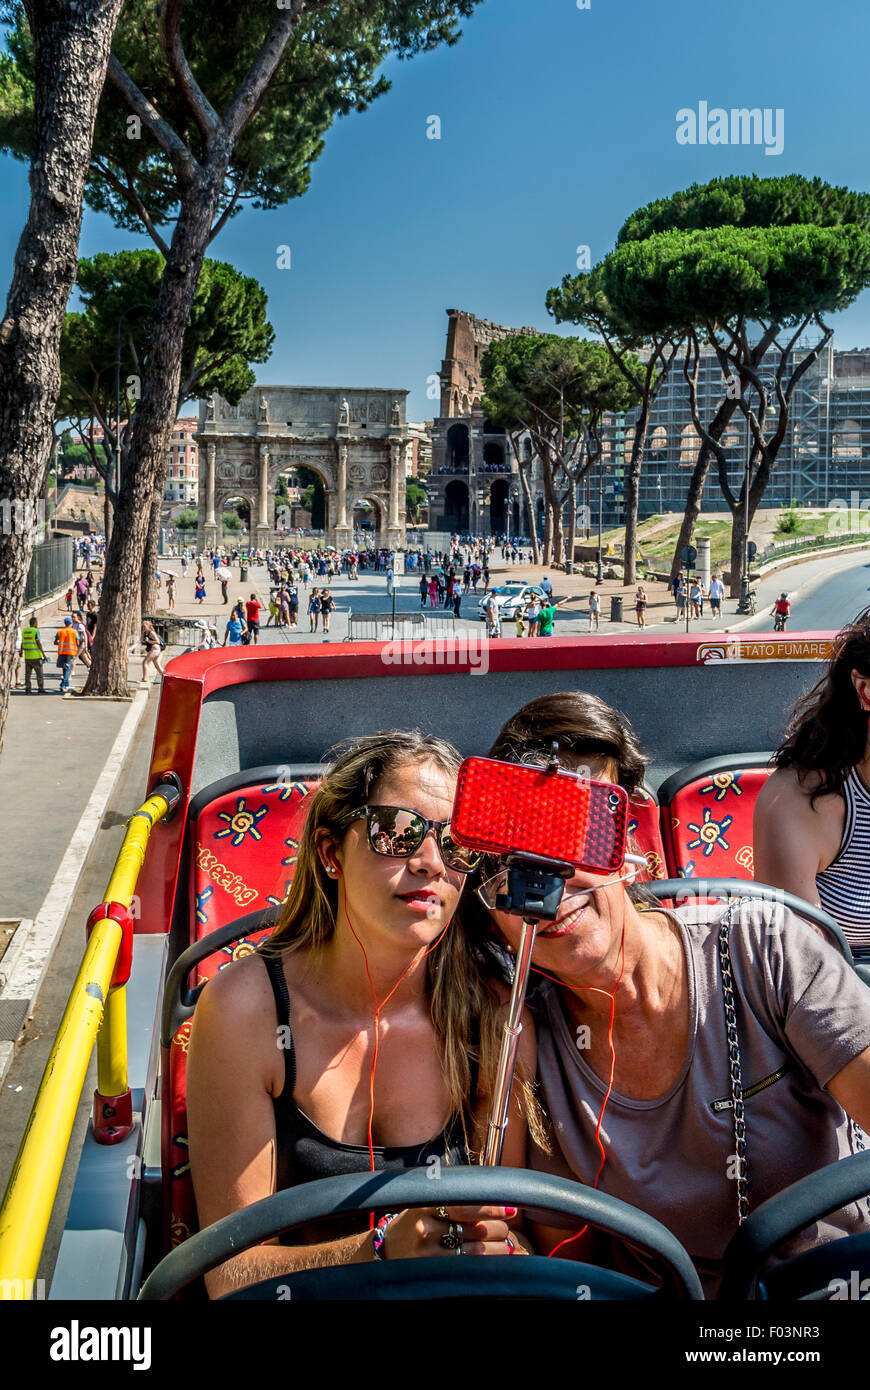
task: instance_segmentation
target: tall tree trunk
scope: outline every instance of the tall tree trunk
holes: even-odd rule
[[[641,410],[635,429],[630,464],[625,476],[625,498],[624,571],[623,585],[627,586],[636,584],[637,566],[637,550],[639,495],[639,486],[644,458],[644,452],[649,420],[649,401],[642,403]]]
[[[520,484],[529,522],[529,531],[532,548],[533,560],[536,565],[541,564],[541,556],[536,517],[530,483],[527,470],[521,467],[519,471]]]
[[[572,481],[569,493],[569,515],[568,536],[566,556],[566,565],[570,565],[573,569],[576,541],[577,519],[576,490],[576,483]]]
[[[176,414],[184,336],[230,153],[227,149],[217,152],[207,168],[190,175],[177,220],[149,334],[146,359],[143,364],[140,402],[133,419],[129,448],[130,464],[125,471],[115,516],[115,529],[107,554],[100,623],[95,632],[91,666],[84,693],[90,695],[125,695],[127,691],[127,650],[141,594],[141,582],[154,498],[162,497],[167,467],[167,456]]]
[[[729,593],[731,598],[739,598],[744,566],[744,542],[746,534],[744,505],[739,503],[731,509],[732,519],[730,573],[729,580]]]
[[[549,502],[545,497],[544,518],[544,529],[541,564],[547,566],[551,564],[552,554],[552,510]]]
[[[708,444],[704,442],[701,446],[689,486],[681,528],[675,547],[671,568],[672,578],[682,566],[681,552],[684,547],[691,544],[696,524],[701,511],[702,494],[714,455]],[[720,440],[738,405],[737,401],[726,398],[722,401],[708,432],[716,441]]]
[[[551,563],[555,566],[560,565],[564,562],[564,541],[562,509],[558,497],[555,497],[553,502],[552,539],[552,559]]]
[[[162,488],[159,492],[155,491],[151,505],[151,511],[142,572],[141,606],[143,615],[153,613],[157,596],[157,574],[159,550],[159,542],[163,493]]]
[[[19,241],[0,334],[0,500],[12,523],[0,526],[0,749],[7,712],[17,624],[33,547],[33,504],[40,495],[54,440],[54,414],[60,387],[59,349],[67,302],[76,275],[83,192],[89,167],[94,124],[121,0],[80,0],[74,5],[53,0],[28,0],[27,13],[34,45],[34,130],[30,177],[31,201],[27,220]]]

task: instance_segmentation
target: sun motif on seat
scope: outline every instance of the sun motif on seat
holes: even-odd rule
[[[214,895],[214,887],[209,885],[196,895],[196,920],[202,925],[207,925],[209,920],[205,907],[209,900]]]
[[[699,788],[699,795],[712,794],[717,802],[723,801],[730,791],[740,797],[743,793],[743,789],[740,785],[741,772],[724,771],[713,775],[710,782]]]
[[[238,848],[244,841],[247,834],[256,841],[261,841],[263,837],[257,825],[268,813],[269,807],[263,806],[254,812],[247,809],[245,798],[237,799],[235,812],[224,811],[217,813],[217,819],[226,822],[226,827],[214,833],[215,840],[229,838],[233,847]]]
[[[688,842],[687,849],[692,850],[701,850],[705,857],[710,857],[717,847],[728,851],[730,846],[724,835],[732,823],[733,817],[729,815],[724,817],[721,822],[714,820],[710,808],[705,806],[701,824],[688,822],[688,829],[695,832],[696,839]]]
[[[679,869],[678,877],[690,878],[694,875],[695,867],[695,862],[690,860],[683,867]]]
[[[311,788],[308,784],[301,782],[292,783],[277,783],[264,786],[260,789],[262,794],[266,795],[278,793],[278,799],[283,802],[290,800],[295,791],[301,798],[310,795]]]
[[[647,871],[651,879],[664,879],[666,875],[662,858],[657,852],[651,850],[646,852],[645,856],[647,867]]]
[[[296,865],[298,856],[299,845],[299,841],[291,837],[284,840],[284,845],[292,851],[289,856],[281,860],[282,867],[291,867]]]
[[[292,880],[288,878],[285,883],[284,897],[280,899],[276,896],[272,895],[268,895],[266,899],[267,905],[275,907],[282,907],[290,891]]]
[[[224,958],[217,966],[218,973],[230,964],[255,952],[258,944],[247,937],[241,937],[224,947],[216,954]]]
[[[750,877],[754,876],[754,859],[753,846],[748,844],[742,847],[736,854],[736,863],[741,867],[747,870]]]

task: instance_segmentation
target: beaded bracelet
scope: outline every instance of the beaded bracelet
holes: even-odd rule
[[[372,1244],[375,1261],[382,1261],[386,1259],[384,1247],[386,1232],[391,1223],[400,1213],[387,1213],[378,1221],[372,1231]]]

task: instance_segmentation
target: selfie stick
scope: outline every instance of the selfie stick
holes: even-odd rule
[[[517,953],[515,970],[491,1107],[483,1163],[488,1166],[498,1166],[501,1162],[520,1035],[522,1031],[522,1017],[538,921],[556,919],[566,882],[574,873],[574,865],[532,855],[510,856],[507,862],[508,872],[507,892],[498,896],[496,905],[499,910],[523,914],[523,928]]]

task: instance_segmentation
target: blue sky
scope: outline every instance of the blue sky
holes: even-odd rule
[[[814,175],[864,191],[870,186],[866,72],[870,16],[855,0],[733,0],[715,7],[692,0],[592,0],[580,11],[575,0],[483,0],[455,47],[389,66],[393,89],[366,112],[335,124],[305,197],[271,213],[245,210],[212,245],[211,254],[258,278],[268,291],[277,347],[259,375],[263,382],[408,388],[410,419],[430,418],[438,407],[427,396],[427,380],[441,365],[448,307],[463,308],[507,324],[553,328],[543,304],[546,290],[575,268],[577,245],[589,245],[594,260],[610,249],[622,221],[634,208],[697,181],[732,172]],[[676,112],[702,101],[710,106],[780,108],[784,111],[784,151],[767,157],[762,146],[678,145]],[[4,196],[0,217],[0,265],[6,285],[27,204],[26,168],[3,157]],[[80,254],[151,244],[115,229],[107,218],[86,212]],[[834,317],[837,347],[870,345],[870,294],[864,293],[852,308]],[[292,269],[278,270],[276,248],[291,245]],[[427,139],[427,119],[441,119],[441,140]]]

